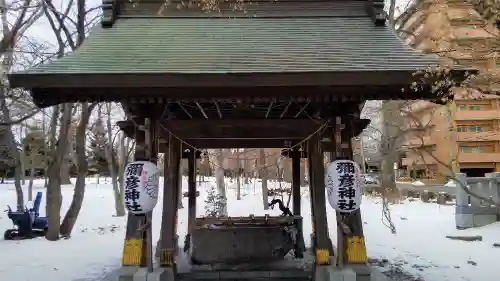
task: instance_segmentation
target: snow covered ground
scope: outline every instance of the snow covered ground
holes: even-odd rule
[[[364,198],[362,210],[368,253],[371,259],[384,270],[403,271],[413,276],[405,280],[446,281],[470,280],[497,281],[497,262],[500,258],[500,248],[493,247],[493,243],[500,243],[500,223],[480,228],[463,231],[456,231],[454,223],[454,206],[441,206],[432,203],[412,202],[407,201],[391,207],[393,219],[398,232],[394,236],[381,221],[381,205],[376,198]],[[8,241],[0,240],[0,275],[3,280],[28,281],[81,281],[100,280],[105,274],[119,266],[121,257],[125,227],[125,218],[113,217],[114,210],[112,190],[109,184],[96,184],[95,179],[88,179],[88,183],[83,207],[71,239],[54,242],[47,241],[43,238],[19,241]],[[247,215],[251,213],[257,215],[266,213],[261,206],[260,185],[258,181],[244,187],[242,200],[237,202],[234,193],[235,184],[228,181],[228,209],[231,216]],[[12,184],[0,184],[0,207],[15,203],[15,192]],[[303,209],[305,238],[307,244],[311,230],[308,192],[303,188]],[[482,235],[483,241],[469,242],[446,239],[445,235]],[[201,183],[201,194],[198,200],[198,216],[204,215],[204,202],[205,192],[213,182]],[[187,209],[183,208],[179,214],[179,235],[182,243],[186,228]],[[63,212],[67,209],[72,197],[72,186],[64,186],[63,191]],[[157,208],[154,217],[154,240],[158,240],[161,215],[161,209]],[[328,207],[331,238],[336,241],[334,212]],[[0,214],[0,232],[10,227],[11,223],[5,214]],[[37,190],[44,191],[42,182],[35,182]],[[279,215],[279,210],[269,210],[268,214]],[[187,191],[187,183],[184,177],[183,187]],[[46,204],[42,201],[42,215]],[[185,197],[183,203],[188,205]]]

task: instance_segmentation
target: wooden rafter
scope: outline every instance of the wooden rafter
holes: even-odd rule
[[[270,101],[265,117],[265,118],[269,118],[268,117],[272,109],[272,107],[274,103],[274,101]]]
[[[208,117],[203,108],[199,102],[195,102],[196,104],[196,105],[206,120],[207,118],[208,120]]]
[[[287,112],[292,102],[290,101],[289,101],[285,108],[282,112],[280,116],[280,118],[284,118],[283,117]]]
[[[223,116],[217,101],[213,101],[214,104],[219,115],[220,119],[224,118],[223,117]]]
[[[190,114],[182,104],[181,102],[177,102],[177,103],[183,112],[191,119],[193,119],[192,115]]]

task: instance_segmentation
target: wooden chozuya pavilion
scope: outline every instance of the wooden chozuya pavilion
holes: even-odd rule
[[[103,17],[101,26],[95,28],[80,48],[67,56],[43,65],[10,75],[11,86],[29,89],[37,106],[44,107],[62,103],[92,101],[114,101],[122,103],[129,119],[120,123],[122,130],[137,141],[135,159],[156,162],[158,152],[166,152],[163,210],[160,240],[158,244],[159,265],[152,273],[144,269],[151,260],[150,215],[142,216],[128,215],[127,227],[120,280],[150,280],[207,279],[209,272],[191,269],[187,272],[176,268],[177,236],[178,169],[181,157],[189,158],[189,216],[186,249],[195,263],[234,261],[246,254],[251,263],[268,255],[273,245],[265,241],[289,241],[280,250],[279,258],[292,251],[298,259],[305,257],[303,241],[300,193],[300,157],[306,157],[309,163],[313,240],[314,265],[301,271],[263,266],[258,270],[218,271],[217,279],[240,279],[262,278],[262,272],[275,279],[335,280],[336,268],[351,268],[356,272],[356,280],[370,280],[370,276],[359,209],[348,216],[338,216],[338,245],[344,245],[336,251],[329,238],[326,215],[323,152],[330,152],[334,159],[351,159],[350,138],[359,134],[369,122],[358,117],[365,100],[412,99],[432,99],[431,87],[421,86],[417,92],[409,87],[415,80],[414,72],[437,63],[437,58],[417,53],[403,44],[386,24],[383,0],[279,1],[254,1],[245,4],[244,12],[233,8],[231,0],[220,5],[220,11],[207,13],[194,8],[179,8],[175,1],[165,8],[163,0],[142,0],[138,3],[122,0],[103,0]],[[293,217],[196,218],[196,183],[194,178],[196,151],[211,148],[283,148],[283,154],[293,158]],[[207,222],[232,229],[239,235],[229,237],[212,229],[207,233],[203,227]],[[293,234],[282,235],[283,229],[296,229]],[[258,226],[263,232],[252,232]],[[227,249],[238,249],[238,254]]]

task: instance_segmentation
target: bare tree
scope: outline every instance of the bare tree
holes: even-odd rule
[[[85,185],[85,177],[87,173],[88,165],[86,158],[86,132],[90,115],[93,105],[83,103],[81,109],[80,121],[76,130],[78,135],[83,137],[76,139],[75,150],[77,169],[77,180],[72,202],[64,218],[62,226],[60,225],[61,191],[61,170],[65,155],[68,150],[68,134],[70,127],[72,113],[76,106],[72,104],[64,104],[59,107],[62,113],[61,116],[55,114],[51,124],[53,127],[57,126],[57,117],[60,117],[59,132],[56,140],[56,134],[51,132],[51,137],[53,136],[51,147],[53,149],[49,154],[49,163],[47,171],[48,182],[47,187],[47,214],[49,218],[49,227],[46,237],[49,240],[58,240],[60,232],[65,236],[69,236],[75,223],[83,201]],[[94,20],[86,21],[87,11],[85,8],[86,0],[76,0],[76,20],[70,19],[69,15],[75,1],[70,1],[63,11],[58,11],[51,1],[45,1],[43,7],[43,12],[58,42],[58,57],[63,56],[67,47],[74,51],[82,44],[85,38],[88,26],[93,24]],[[72,32],[73,28],[68,24],[74,24],[75,32]]]
[[[49,153],[49,162],[47,170],[48,183],[47,190],[46,212],[48,216],[48,231],[45,237],[49,240],[54,241],[59,239],[60,229],[60,223],[61,219],[60,210],[62,202],[61,181],[61,176],[60,174],[62,162],[66,151],[67,151],[67,142],[62,139],[66,136],[70,126],[72,105],[68,104],[63,104],[61,108],[62,113],[60,117],[59,134],[60,137],[58,141],[53,143],[53,148]],[[57,119],[52,121],[53,128],[57,128]]]
[[[84,197],[85,189],[85,180],[88,170],[88,163],[86,155],[86,151],[87,129],[90,116],[93,109],[96,105],[96,103],[89,104],[84,102],[81,106],[81,114],[76,133],[76,138],[75,147],[77,158],[77,174],[73,196],[70,207],[66,213],[60,227],[60,234],[64,237],[69,237],[72,231],[79,213],[81,209]]]
[[[33,111],[21,117],[17,120],[13,120],[12,115],[13,106],[19,97],[25,97],[25,93],[8,88],[8,82],[5,75],[10,71],[15,62],[15,48],[20,42],[26,31],[41,15],[40,5],[33,4],[31,0],[20,1],[16,1],[8,3],[4,0],[0,0],[0,16],[2,23],[2,33],[3,37],[0,43],[0,53],[2,57],[2,63],[0,71],[0,109],[1,119],[0,130],[3,136],[4,146],[9,152],[10,162],[14,168],[14,174],[15,186],[17,197],[17,208],[21,210],[24,206],[24,198],[21,183],[23,172],[20,151],[14,137],[12,125],[23,121],[33,116],[38,111]],[[13,18],[13,22],[8,21]]]
[[[13,134],[11,124],[6,126],[2,126],[0,130],[4,136],[5,146],[10,155],[9,155],[11,166],[14,166],[14,174],[15,186],[17,198],[17,209],[24,209],[24,197],[22,188],[21,184],[22,174],[21,156]],[[3,93],[5,89],[0,89],[0,103],[1,113],[3,121],[7,122],[11,122],[10,113],[8,107],[7,102]]]
[[[3,38],[0,41],[0,54],[4,55],[6,53],[12,52],[12,51],[19,40],[24,34],[28,28],[41,17],[41,6],[31,0],[15,1],[8,3],[4,0],[0,0],[0,11],[2,19]],[[13,22],[8,22],[13,13],[15,16]]]
[[[401,121],[403,119],[401,112],[405,103],[404,101],[387,101],[382,106],[382,111],[384,128],[381,147],[383,156],[381,166],[381,190],[385,197],[392,201],[399,200],[399,193],[396,187],[396,182],[394,169],[394,165],[398,165],[400,158],[401,149],[399,149],[407,131],[403,131]]]
[[[115,208],[116,216],[125,216],[125,210],[123,201],[122,196],[123,192],[120,188],[119,183],[119,177],[124,175],[119,174],[116,170],[118,166],[118,163],[116,163],[116,159],[113,152],[114,142],[113,132],[113,128],[111,120],[112,112],[112,104],[107,102],[106,107],[106,131],[108,140],[105,144],[105,156],[112,183],[115,202]],[[103,117],[98,116],[99,120]],[[99,116],[101,112],[99,108]]]
[[[46,236],[47,240],[55,241],[59,239],[61,218],[60,211],[62,202],[61,181],[61,167],[68,148],[68,134],[71,122],[71,113],[74,106],[71,104],[63,104],[59,106],[55,106],[52,115],[50,127],[50,141],[48,157],[48,164],[46,173],[47,179],[47,188],[46,211],[48,218],[48,230]],[[66,13],[61,14],[55,8],[51,2],[44,2],[43,11],[57,40],[58,48],[57,57],[62,57],[65,52],[67,42],[73,50],[75,47],[72,36],[64,21],[65,21],[71,8],[72,2],[67,5]],[[57,133],[58,124],[59,129]]]

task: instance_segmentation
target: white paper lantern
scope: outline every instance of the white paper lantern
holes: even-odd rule
[[[336,160],[328,165],[325,177],[325,182],[328,201],[332,208],[343,213],[350,213],[360,208],[362,195],[361,188],[361,172],[357,163],[350,160]]]
[[[124,178],[125,181],[124,200],[125,205],[128,211],[134,214],[144,214],[153,210],[157,203],[158,199],[159,177],[159,172],[156,165],[154,163],[147,161],[135,161],[128,164],[125,169]]]

